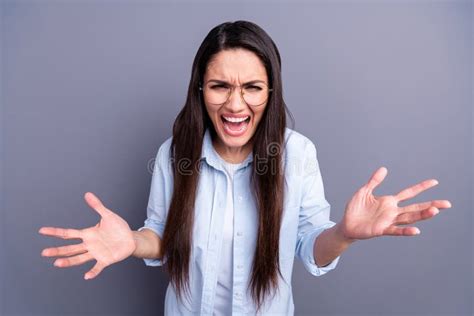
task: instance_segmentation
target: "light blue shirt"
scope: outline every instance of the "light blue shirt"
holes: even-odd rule
[[[311,140],[290,128],[286,128],[285,133],[286,149],[282,152],[285,169],[284,209],[280,237],[280,265],[283,278],[279,277],[278,291],[274,297],[268,296],[260,312],[265,315],[294,315],[294,307],[291,280],[294,260],[295,256],[300,259],[307,271],[315,276],[320,276],[335,268],[339,260],[340,256],[324,267],[317,266],[314,259],[313,246],[316,238],[322,231],[335,225],[330,219],[330,205],[326,199],[315,146]],[[165,296],[165,315],[212,315],[218,274],[218,267],[222,242],[227,185],[227,181],[221,158],[213,147],[210,132],[206,129],[201,155],[202,160],[195,204],[195,218],[190,266],[190,299],[178,300],[173,286],[169,282]],[[250,182],[252,167],[256,165],[251,152],[235,172],[234,179],[234,235],[233,286],[232,311],[233,315],[255,315],[255,306],[247,288],[250,278],[258,228],[258,220],[256,203]],[[155,160],[147,211],[147,218],[140,230],[147,228],[152,230],[162,239],[173,190],[173,173],[171,167],[170,150],[171,136],[159,148]],[[143,259],[147,266],[160,266],[166,263],[166,257],[162,259]],[[261,162],[258,170],[262,171]]]

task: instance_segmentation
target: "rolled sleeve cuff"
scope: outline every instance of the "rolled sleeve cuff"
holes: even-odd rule
[[[319,267],[316,263],[314,257],[314,253],[313,248],[316,238],[326,229],[333,227],[336,223],[332,222],[328,222],[330,223],[325,224],[317,229],[309,233],[307,237],[309,242],[304,245],[303,254],[303,263],[306,269],[310,273],[315,276],[319,276],[323,275],[336,267],[339,261],[340,256],[337,257],[327,265],[323,267]]]
[[[149,229],[156,233],[160,238],[162,238],[164,230],[164,225],[153,220],[149,219],[147,219],[144,226],[138,229],[137,231],[140,231],[144,229]],[[143,258],[144,262],[147,266],[154,266],[152,267],[158,266],[162,266],[165,262],[166,264],[166,259],[157,259]]]

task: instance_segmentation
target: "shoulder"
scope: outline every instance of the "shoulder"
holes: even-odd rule
[[[312,140],[306,136],[296,131],[286,127],[285,136],[285,141],[286,143],[284,153],[284,161],[286,173],[294,177],[295,177],[311,175],[319,171],[319,164],[317,154],[316,146]]]
[[[286,154],[290,157],[303,157],[309,153],[310,154],[316,151],[316,147],[312,140],[306,136],[290,128],[286,127],[285,130],[285,150]]]
[[[170,136],[167,138],[160,144],[156,154],[155,160],[155,164],[164,170],[167,169],[171,169],[170,163],[171,161],[171,150],[172,136]]]
[[[170,157],[170,152],[172,141],[173,136],[170,136],[164,140],[161,144],[158,150],[158,154],[161,156],[166,157]]]

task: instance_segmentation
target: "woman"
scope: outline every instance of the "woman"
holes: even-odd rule
[[[431,218],[442,208],[452,207],[448,200],[436,200],[399,207],[397,203],[413,197],[438,183],[433,179],[423,181],[394,195],[375,197],[372,191],[385,179],[387,168],[379,168],[348,202],[342,220],[337,224],[329,220],[330,206],[326,200],[315,145],[306,137],[286,126],[286,106],[282,98],[281,59],[277,48],[267,33],[254,23],[243,21],[221,24],[212,29],[201,44],[194,60],[186,103],[174,122],[173,133],[159,148],[155,163],[145,225],[134,232],[123,219],[103,205],[95,194],[85,193],[85,201],[100,214],[101,220],[96,226],[80,230],[46,227],[40,229],[41,234],[67,239],[78,238],[84,240],[81,244],[44,249],[42,256],[63,256],[55,261],[57,267],[70,267],[96,259],[96,265],[84,275],[86,280],[97,277],[105,267],[132,256],[143,259],[148,266],[166,266],[171,281],[166,292],[165,315],[186,314],[294,314],[291,277],[294,256],[298,257],[311,274],[319,276],[335,268],[342,254],[354,241],[386,235],[413,236],[419,234],[419,228],[397,226]]]

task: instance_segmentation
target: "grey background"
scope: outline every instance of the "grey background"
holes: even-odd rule
[[[319,278],[310,276],[296,260],[293,281],[296,315],[467,315],[473,313],[472,154],[472,3],[459,1],[269,2],[206,3],[123,1],[3,1],[1,7],[2,110],[1,115],[1,235],[2,315],[162,315],[167,278],[161,268],[147,268],[141,259],[132,258],[107,268],[93,281],[83,281],[83,276],[96,262],[72,268],[53,268],[53,259],[40,257],[42,248],[73,243],[37,234],[40,226],[83,228],[97,224],[98,216],[83,200],[83,193],[91,190],[135,229],[143,226],[151,178],[147,165],[162,142],[171,134],[172,124],[185,99],[192,61],[201,41],[212,27],[225,21],[243,19],[254,21],[267,31],[280,49],[283,63],[284,97],[296,120],[295,128],[316,143],[327,198],[332,206],[331,220],[339,221],[350,197],[380,165],[388,168],[388,176],[374,194],[393,194],[424,179],[437,178],[441,184],[400,205],[436,199],[449,199],[454,205],[429,221],[419,222],[420,237],[384,237],[358,242],[343,254],[337,269]]]

